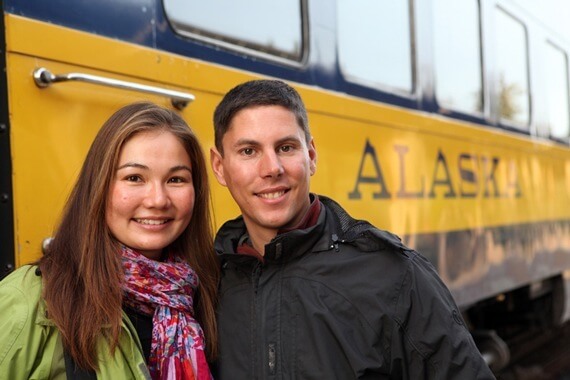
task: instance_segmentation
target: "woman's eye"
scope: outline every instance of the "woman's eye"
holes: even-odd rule
[[[131,182],[137,182],[141,181],[141,178],[137,175],[130,175],[126,177],[125,180]]]
[[[183,183],[187,181],[184,178],[180,177],[174,177],[168,180],[170,181],[167,182],[174,183]]]

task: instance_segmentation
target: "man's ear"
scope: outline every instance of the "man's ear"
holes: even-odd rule
[[[210,160],[212,169],[215,175],[218,182],[223,186],[227,186],[224,175],[223,158],[219,151],[214,147],[210,149]]]
[[[316,170],[317,157],[317,153],[313,138],[312,137],[308,145],[308,150],[310,161],[310,172],[311,176],[315,174]]]

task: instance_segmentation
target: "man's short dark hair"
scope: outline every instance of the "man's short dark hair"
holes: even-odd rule
[[[235,87],[227,93],[217,107],[214,113],[215,145],[218,151],[223,155],[222,139],[228,129],[233,118],[240,110],[254,106],[275,105],[284,107],[289,110],[294,114],[298,124],[303,130],[307,143],[311,139],[308,123],[307,113],[303,102],[299,94],[294,88],[282,81],[278,80],[253,80],[241,84]]]

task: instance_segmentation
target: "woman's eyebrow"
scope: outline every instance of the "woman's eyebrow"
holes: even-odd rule
[[[118,167],[116,170],[120,170],[126,168],[137,168],[145,170],[149,170],[151,169],[147,166],[143,164],[132,162],[128,162]],[[185,165],[177,165],[170,168],[168,172],[171,173],[181,170],[185,170],[191,173],[193,173],[192,172],[191,168]]]
[[[118,169],[115,170],[120,170],[129,167],[139,168],[141,169],[148,170],[149,168],[148,166],[141,164],[133,162],[128,162],[124,164],[116,168]]]
[[[175,172],[181,170],[185,170],[191,173],[193,173],[192,172],[191,168],[185,165],[179,165],[172,167],[169,171],[170,173]]]

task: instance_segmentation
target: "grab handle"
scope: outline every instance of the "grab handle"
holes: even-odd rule
[[[46,68],[40,67],[33,71],[33,77],[36,85],[41,88],[47,88],[53,83],[72,81],[76,81],[107,86],[134,91],[137,91],[157,95],[165,96],[171,99],[171,102],[174,107],[180,110],[184,108],[195,99],[194,95],[177,91],[125,81],[87,74],[81,73],[73,73],[59,74],[55,75]]]

